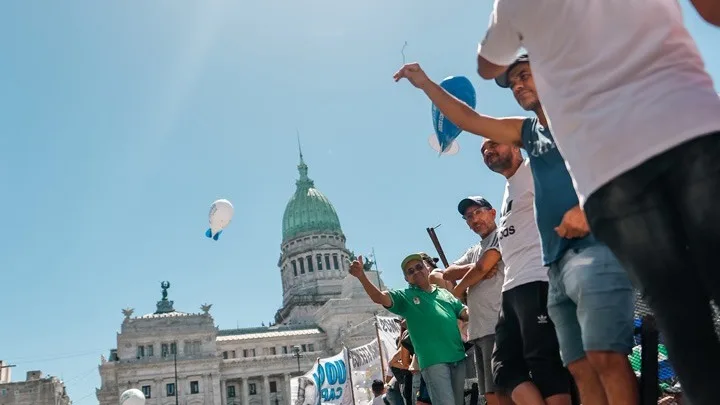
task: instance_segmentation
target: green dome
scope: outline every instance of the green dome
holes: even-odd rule
[[[298,168],[301,177],[296,181],[296,191],[289,201],[284,212],[282,231],[284,243],[302,234],[317,233],[342,233],[338,216],[332,204],[321,192],[314,187],[314,182],[307,177],[308,168],[304,161],[301,153]]]

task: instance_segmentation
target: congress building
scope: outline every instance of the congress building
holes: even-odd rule
[[[102,356],[99,368],[101,386],[96,391],[100,405],[117,405],[121,393],[130,388],[142,389],[147,399],[146,405],[276,405],[289,403],[289,379],[310,369],[317,357],[325,357],[339,353],[343,344],[350,348],[365,344],[375,338],[372,316],[388,314],[368,299],[358,281],[348,274],[348,258],[352,257],[333,205],[313,184],[301,152],[295,192],[288,203],[283,216],[281,252],[278,264],[282,282],[283,302],[272,325],[227,330],[216,327],[209,304],[174,303],[169,297],[170,282],[161,283],[161,295],[154,312],[137,316],[132,308],[123,309],[124,318],[117,336],[116,348],[111,350],[108,357]],[[371,263],[366,268],[372,280],[380,280],[378,271],[371,269]]]

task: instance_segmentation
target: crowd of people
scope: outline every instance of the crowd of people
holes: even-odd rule
[[[365,275],[361,256],[351,264],[350,273],[360,281],[371,300],[402,318],[403,332],[391,364],[393,383],[384,396],[390,404],[461,405],[465,399],[466,353],[471,348],[480,391],[489,405],[571,405],[575,386],[583,405],[638,405],[638,382],[628,358],[633,348],[635,288],[640,291],[654,313],[670,359],[684,391],[684,404],[709,405],[720,403],[715,386],[720,379],[720,341],[714,330],[711,301],[720,302],[720,279],[715,252],[720,243],[720,215],[715,205],[720,196],[720,99],[693,40],[685,27],[677,0],[624,0],[548,1],[496,0],[485,38],[478,45],[478,75],[510,90],[520,106],[535,116],[496,118],[480,114],[433,82],[416,62],[401,67],[394,80],[406,79],[423,92],[446,117],[464,131],[484,137],[480,154],[488,169],[507,178],[500,211],[479,195],[460,198],[456,210],[481,241],[444,270],[426,253],[411,253],[400,263],[408,288],[381,291]],[[719,25],[720,2],[709,0],[693,0],[693,5],[707,22]],[[420,389],[414,389],[413,375],[419,376]]]

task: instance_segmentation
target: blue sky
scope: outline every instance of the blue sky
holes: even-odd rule
[[[407,82],[395,84],[391,75],[401,66],[404,41],[408,61],[419,60],[434,79],[466,74],[477,87],[479,111],[496,116],[523,114],[509,93],[479,79],[474,72],[476,43],[483,35],[492,2],[463,0],[333,1],[223,1],[47,2],[6,0],[0,7],[0,38],[3,60],[0,64],[0,183],[5,191],[1,200],[0,283],[0,358],[15,364],[15,381],[34,368],[64,378],[75,404],[95,404],[99,358],[113,348],[122,319],[121,309],[130,305],[139,314],[153,312],[163,279],[172,283],[169,293],[179,311],[197,312],[205,301],[214,304],[211,312],[221,329],[269,322],[282,301],[278,264],[283,210],[295,187],[298,160],[296,130],[300,132],[310,176],[336,207],[350,249],[363,254],[374,248],[386,282],[395,288],[404,285],[397,264],[409,251],[434,251],[424,228],[442,223],[437,232],[451,260],[476,240],[455,211],[457,200],[468,194],[482,194],[499,205],[504,179],[486,170],[479,157],[479,138],[461,134],[459,155],[438,157],[426,141],[432,130],[429,102]],[[719,31],[706,25],[683,0],[688,24],[716,81],[720,79]],[[217,198],[230,198],[237,210],[233,221],[218,243],[204,238],[209,205]]]

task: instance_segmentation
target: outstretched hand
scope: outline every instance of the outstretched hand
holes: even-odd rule
[[[354,276],[354,277],[359,278],[364,275],[364,268],[363,257],[358,255],[357,259],[352,262],[350,266],[349,273]]]
[[[431,82],[427,75],[422,69],[418,63],[410,63],[404,65],[401,69],[394,74],[394,80],[397,82],[403,78],[406,78],[411,84],[417,88],[422,89],[429,83]]]

